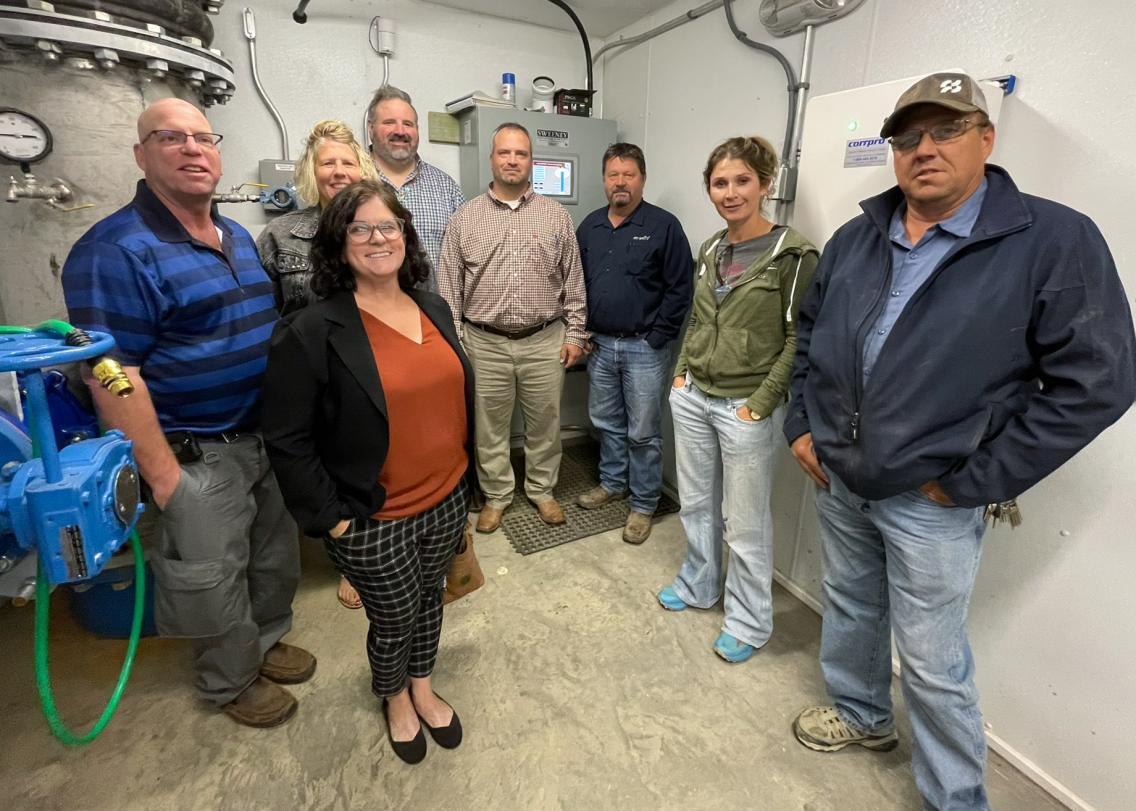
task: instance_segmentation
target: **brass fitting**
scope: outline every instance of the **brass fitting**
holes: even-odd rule
[[[119,397],[127,397],[133,393],[134,388],[128,377],[119,363],[115,359],[104,357],[92,366],[92,373],[104,389]]]

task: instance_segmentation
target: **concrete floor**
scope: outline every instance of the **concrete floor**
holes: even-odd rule
[[[909,766],[909,729],[901,718],[901,747],[885,755],[858,750],[829,755],[808,752],[791,738],[790,721],[801,707],[824,698],[817,660],[819,617],[778,588],[774,637],[751,662],[731,667],[709,650],[721,620],[717,611],[668,614],[652,597],[675,573],[686,543],[677,516],[662,519],[644,547],[626,546],[614,531],[524,558],[513,552],[502,535],[478,536],[477,551],[489,581],[483,589],[447,608],[436,678],[437,690],[457,708],[467,732],[464,744],[453,752],[432,746],[425,762],[410,768],[396,759],[388,745],[379,705],[371,695],[363,644],[365,617],[340,608],[333,595],[335,575],[318,544],[308,545],[291,642],[307,647],[320,659],[314,680],[293,689],[301,702],[297,716],[278,730],[250,730],[200,706],[193,697],[187,645],[176,640],[145,640],[119,712],[99,741],[72,751],[52,739],[38,710],[32,664],[32,609],[0,609],[0,641],[6,651],[0,673],[0,802],[11,809],[789,809],[863,811],[919,808]],[[61,713],[74,725],[86,729],[114,685],[125,644],[90,638],[71,623],[57,593],[52,663]],[[988,790],[998,811],[1057,809],[1061,806],[992,754]]]

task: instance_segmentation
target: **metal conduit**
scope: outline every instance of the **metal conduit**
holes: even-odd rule
[[[725,0],[724,7],[728,24],[735,37],[745,45],[772,56],[778,61],[785,73],[788,83],[789,102],[785,133],[782,152],[782,164],[790,163],[792,152],[793,128],[796,117],[797,96],[798,86],[796,76],[793,68],[784,55],[777,49],[751,39],[737,27],[732,10],[732,0]]]
[[[641,34],[606,44],[594,54],[593,64],[598,63],[599,59],[609,50],[616,48],[634,45],[653,38],[707,14],[723,6],[725,0],[712,0],[708,2],[650,30]]]
[[[253,80],[257,91],[275,119],[280,131],[282,146],[282,157],[285,161],[289,160],[289,142],[286,124],[275,106],[269,98],[261,82],[258,71],[255,43],[256,34],[254,17],[251,8],[246,7],[243,11],[243,30],[249,44],[250,61]]]
[[[800,79],[797,85],[794,117],[791,130],[791,147],[788,160],[783,162],[784,171],[780,172],[778,194],[775,212],[775,221],[779,223],[786,222],[789,207],[795,197],[797,169],[800,159],[801,142],[806,101],[810,84],[813,56],[815,26],[809,25],[805,30]]]

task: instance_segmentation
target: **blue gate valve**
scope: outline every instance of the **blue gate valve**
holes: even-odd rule
[[[98,575],[113,555],[126,542],[141,512],[140,479],[132,456],[132,443],[117,430],[58,449],[46,396],[43,368],[99,358],[114,347],[114,340],[107,334],[74,330],[67,339],[50,331],[39,329],[0,335],[0,372],[20,372],[26,395],[27,422],[39,459],[0,458],[0,537],[13,535],[19,548],[39,554],[47,580],[53,585],[78,582]],[[94,373],[111,390],[129,394],[129,383],[123,374],[97,368],[114,361],[96,363]]]

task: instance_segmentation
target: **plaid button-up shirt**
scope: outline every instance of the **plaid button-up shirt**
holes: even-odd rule
[[[572,221],[563,206],[528,189],[515,210],[497,198],[491,189],[466,203],[452,218],[444,238],[438,270],[439,292],[452,309],[459,334],[463,336],[462,319],[511,331],[562,318],[566,324],[565,342],[582,347],[586,344],[586,302],[582,266]]]
[[[431,275],[426,288],[437,291],[436,277],[443,237],[451,217],[466,201],[458,184],[447,173],[420,159],[401,187],[396,187],[384,173],[379,165],[375,163],[379,178],[394,190],[400,202],[412,215],[413,224],[431,265]]]

